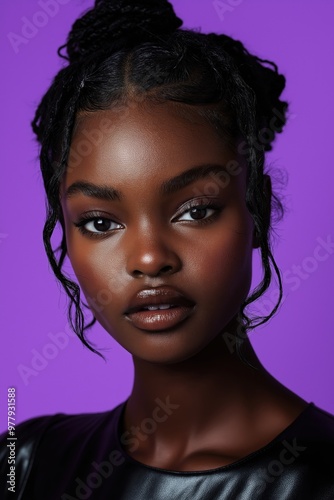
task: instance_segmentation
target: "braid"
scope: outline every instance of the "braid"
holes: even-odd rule
[[[182,25],[182,20],[176,17],[171,3],[161,0],[151,0],[141,1],[136,4],[121,0],[117,2],[102,0],[96,0],[94,8],[90,10],[75,22],[69,35],[66,44],[60,47],[58,54],[71,62],[84,58],[86,55],[95,54],[100,51],[107,50],[112,46],[115,51],[115,43],[119,46],[130,46],[138,42],[138,37],[148,40],[164,34],[170,34]],[[67,55],[61,52],[66,48]]]

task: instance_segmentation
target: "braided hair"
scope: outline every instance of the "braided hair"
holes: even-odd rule
[[[241,306],[239,315],[244,333],[268,321],[276,312],[282,299],[282,282],[279,270],[272,254],[270,240],[274,217],[278,220],[283,216],[283,205],[276,194],[272,193],[271,208],[264,185],[264,166],[265,152],[271,150],[276,134],[281,132],[286,120],[287,103],[279,99],[285,85],[285,79],[273,62],[261,59],[249,53],[241,42],[222,34],[211,33],[205,34],[189,29],[181,29],[182,23],[167,0],[96,0],[94,6],[75,21],[64,45],[57,52],[68,63],[58,73],[37,108],[32,127],[40,146],[40,162],[47,201],[47,214],[43,235],[46,253],[53,271],[69,298],[68,317],[70,325],[85,346],[95,353],[102,355],[86,340],[85,331],[95,323],[96,317],[86,324],[82,306],[88,307],[81,299],[79,286],[61,272],[67,254],[64,221],[59,199],[60,182],[66,170],[77,112],[103,110],[128,102],[132,99],[160,102],[172,101],[197,106],[198,111],[219,131],[233,143],[238,136],[243,138],[243,153],[247,155],[247,177],[246,204],[254,222],[263,268],[263,279]],[[245,308],[265,293],[271,283],[274,271],[278,277],[279,296],[276,304],[268,316],[247,317]],[[52,249],[51,238],[58,221],[62,229],[62,239],[59,248]],[[241,348],[244,334],[237,337],[237,351],[242,358]]]

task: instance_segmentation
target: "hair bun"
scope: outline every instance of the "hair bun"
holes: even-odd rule
[[[67,43],[61,47],[58,52],[60,56],[68,60],[72,63],[102,50],[127,46],[140,41],[148,41],[155,37],[170,34],[179,28],[184,22],[177,17],[171,4],[166,0],[141,0],[137,2],[129,0],[96,0],[94,8],[88,11],[74,23],[67,39]],[[60,53],[65,47],[67,55]]]

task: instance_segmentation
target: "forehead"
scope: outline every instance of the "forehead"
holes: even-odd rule
[[[235,153],[229,148],[228,143],[208,120],[199,114],[196,107],[172,102],[158,104],[145,101],[140,103],[132,102],[111,109],[94,112],[81,113],[78,117],[72,140],[66,176],[66,184],[83,179],[94,182],[106,182],[111,174],[114,183],[118,181],[134,181],[137,177],[151,179],[154,175],[157,179],[163,176],[167,177],[178,175],[181,171],[199,164],[210,163],[219,163],[223,165],[236,159]]]

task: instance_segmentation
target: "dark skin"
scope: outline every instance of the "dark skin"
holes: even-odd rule
[[[275,380],[261,365],[248,339],[244,343],[248,358],[257,369],[252,368],[241,361],[224,336],[224,331],[234,335],[238,329],[237,312],[250,291],[253,249],[258,246],[254,231],[254,224],[245,204],[246,180],[246,165],[206,120],[184,105],[168,103],[158,105],[146,102],[139,104],[133,103],[122,116],[117,109],[83,114],[78,118],[71,148],[76,151],[89,132],[101,129],[101,120],[107,118],[115,125],[88,154],[83,155],[80,164],[68,170],[61,187],[61,203],[64,216],[68,254],[82,290],[98,321],[133,357],[135,377],[133,387],[126,406],[122,427],[124,432],[138,426],[155,412],[157,398],[179,406],[165,421],[158,424],[156,430],[140,439],[135,450],[123,444],[129,455],[147,465],[178,471],[207,470],[232,463],[266,445],[297,418],[307,403]],[[149,332],[136,328],[123,314],[130,297],[142,288],[163,285],[177,287],[196,303],[193,313],[184,321],[167,331]],[[65,191],[78,180],[110,187],[120,192],[120,199],[98,199],[77,190],[66,198]],[[221,186],[202,166],[210,164],[223,170],[232,159],[241,167],[239,174],[230,175],[227,185]],[[197,178],[177,190],[160,194],[161,185],[171,178],[177,178],[190,169],[197,170]],[[111,299],[109,304],[97,307],[91,299],[98,297],[102,290],[108,291]],[[84,213],[92,216],[85,224],[87,233],[83,234],[76,225]],[[200,207],[200,216],[194,219],[194,206]],[[270,178],[264,187],[270,191]]]

